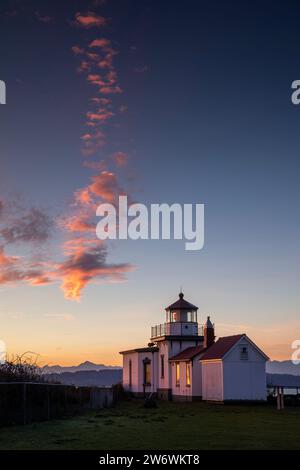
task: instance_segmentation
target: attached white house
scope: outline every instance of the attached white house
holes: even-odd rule
[[[155,394],[159,399],[182,401],[205,400],[222,402],[233,400],[262,401],[266,400],[266,376],[265,363],[269,358],[244,334],[219,338],[215,343],[215,330],[209,316],[204,326],[198,325],[198,307],[184,300],[184,296],[181,292],[177,301],[166,308],[166,323],[152,327],[151,334],[151,341],[147,347],[122,351],[123,359],[123,386],[126,391],[138,397],[144,397],[151,393]]]
[[[266,362],[269,358],[248,338],[246,334],[237,335],[221,338],[204,353],[200,355],[199,362],[201,364],[202,398],[204,400],[224,402],[227,401],[240,401],[244,400],[253,401],[265,401],[267,397],[266,370]]]

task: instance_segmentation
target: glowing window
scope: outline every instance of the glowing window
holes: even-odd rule
[[[191,367],[189,363],[187,363],[186,366],[186,385],[189,386],[191,385]]]
[[[149,361],[144,363],[144,385],[151,385],[151,362]]]
[[[176,363],[176,386],[179,386],[180,384],[180,364],[178,363]]]

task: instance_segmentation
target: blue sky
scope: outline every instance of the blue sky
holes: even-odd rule
[[[299,329],[299,182],[299,142],[300,108],[291,103],[291,84],[300,74],[298,49],[300,6],[295,2],[248,1],[244,2],[168,1],[108,0],[104,2],[65,1],[61,2],[1,2],[1,79],[7,83],[7,105],[0,108],[1,130],[1,200],[15,208],[22,201],[24,215],[32,207],[39,207],[56,221],[74,209],[74,193],[88,186],[95,171],[85,167],[87,161],[96,163],[105,160],[105,171],[113,172],[118,182],[134,199],[146,203],[205,203],[205,248],[199,252],[186,252],[181,241],[128,241],[108,243],[107,265],[132,265],[136,269],[126,271],[123,279],[92,276],[82,290],[80,302],[67,300],[60,286],[65,275],[65,255],[62,248],[68,235],[54,222],[52,233],[41,243],[1,243],[6,257],[21,256],[51,264],[51,282],[35,287],[22,279],[2,282],[0,313],[4,323],[3,339],[12,353],[29,349],[39,353],[42,361],[68,363],[85,359],[119,363],[118,351],[147,342],[151,325],[164,321],[163,307],[175,299],[182,284],[187,298],[200,307],[200,322],[210,313],[219,335],[246,331],[274,358],[290,358],[290,345]],[[117,73],[122,92],[109,95],[114,116],[105,125],[106,144],[88,157],[82,154],[82,137],[86,132],[86,117],[94,91],[85,74],[77,71],[82,57],[71,52],[74,45],[89,51],[90,42],[98,38],[107,38],[116,52],[111,70]],[[106,19],[106,25],[89,27],[76,23],[77,13]],[[126,164],[118,168],[111,157],[118,152],[126,155]],[[2,218],[2,229],[8,222]]]

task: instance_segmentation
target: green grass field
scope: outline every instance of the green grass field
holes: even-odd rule
[[[179,404],[159,401],[157,409],[144,409],[142,401],[120,402],[115,408],[93,412],[74,418],[0,429],[0,449],[54,449],[124,450],[201,449],[300,449],[300,408],[291,408],[278,412],[275,408],[264,406],[227,406],[198,403]]]

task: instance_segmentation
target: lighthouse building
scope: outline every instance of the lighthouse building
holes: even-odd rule
[[[165,309],[166,313],[166,319],[165,323],[151,327],[151,342],[145,347],[120,352],[123,356],[123,386],[126,391],[137,397],[144,397],[152,393],[159,399],[182,401],[205,400],[222,402],[233,400],[266,401],[266,374],[265,365],[268,357],[244,334],[219,338],[216,342],[214,325],[208,316],[204,326],[198,324],[198,308],[184,299],[184,294],[180,292],[178,300]]]

